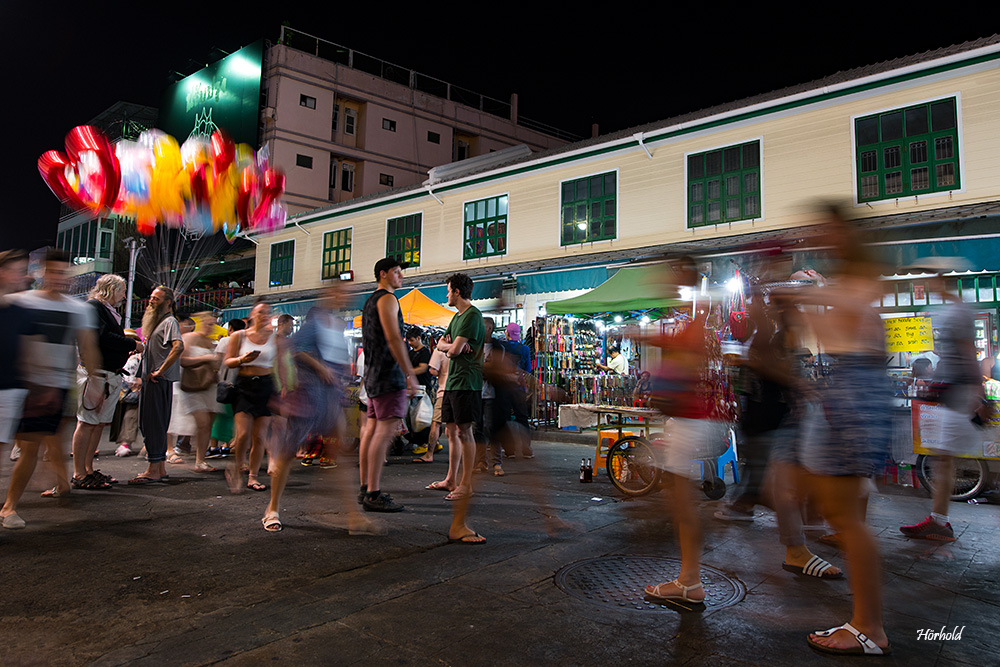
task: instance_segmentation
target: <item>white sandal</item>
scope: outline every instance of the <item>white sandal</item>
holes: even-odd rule
[[[262,519],[262,524],[265,530],[269,532],[280,532],[283,528],[278,513],[267,513]]]
[[[665,584],[659,584],[655,586],[646,586],[645,591],[647,596],[658,600],[673,601],[682,601],[692,603],[703,603],[705,600],[695,600],[688,597],[688,592],[696,589],[703,588],[702,582],[689,586],[685,586],[676,579]],[[681,591],[681,595],[664,595],[660,594],[660,587],[664,585],[671,585],[675,585]]]
[[[876,655],[889,655],[891,651],[891,644],[884,648],[880,647],[873,641],[854,627],[850,623],[846,623],[841,626],[822,631],[811,633],[818,637],[828,637],[840,630],[845,630],[851,633],[857,641],[859,645],[849,648],[842,648],[830,647],[813,641],[811,637],[807,638],[809,645],[820,651],[835,654]]]

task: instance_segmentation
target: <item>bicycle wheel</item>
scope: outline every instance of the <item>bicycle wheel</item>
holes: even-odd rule
[[[653,449],[645,438],[637,436],[626,436],[616,441],[609,449],[606,461],[606,468],[612,484],[623,493],[630,496],[640,496],[650,492],[659,484],[660,470],[656,468]]]
[[[955,484],[952,490],[951,499],[958,501],[971,499],[980,493],[985,487],[988,474],[988,468],[985,461],[978,459],[954,458],[955,474]],[[933,493],[934,485],[931,456],[921,455],[917,459],[916,466],[919,479]]]

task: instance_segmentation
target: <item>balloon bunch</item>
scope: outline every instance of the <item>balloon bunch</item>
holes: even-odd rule
[[[223,231],[231,242],[242,228],[262,232],[277,230],[285,224],[287,210],[281,199],[285,184],[283,172],[269,165],[267,148],[255,153],[247,143],[237,145],[223,132],[217,131],[210,137],[191,137],[181,145],[172,137],[158,130],[146,130],[134,141],[121,140],[113,147],[96,127],[79,125],[66,136],[66,154],[49,150],[38,159],[38,168],[43,179],[57,197],[73,208],[98,214],[109,211],[134,217],[141,234],[152,234],[157,223],[204,233]]]

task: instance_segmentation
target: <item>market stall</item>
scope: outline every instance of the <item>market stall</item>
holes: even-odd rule
[[[561,404],[599,404],[619,406],[632,406],[635,386],[642,366],[643,348],[639,334],[642,328],[659,325],[656,321],[676,307],[691,303],[667,295],[663,266],[648,266],[623,268],[598,287],[583,295],[546,304],[547,316],[534,321],[535,376],[537,389],[534,403],[535,417],[539,423],[556,423]],[[628,373],[603,372],[597,367],[607,359],[613,345],[628,361]]]

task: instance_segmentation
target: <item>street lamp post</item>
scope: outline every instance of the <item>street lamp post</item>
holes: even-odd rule
[[[135,277],[137,256],[144,246],[144,242],[140,242],[135,237],[130,237],[124,241],[124,245],[128,248],[130,253],[129,274],[127,285],[127,291],[125,315],[125,321],[127,324],[127,328],[131,328],[131,323],[133,288]]]

